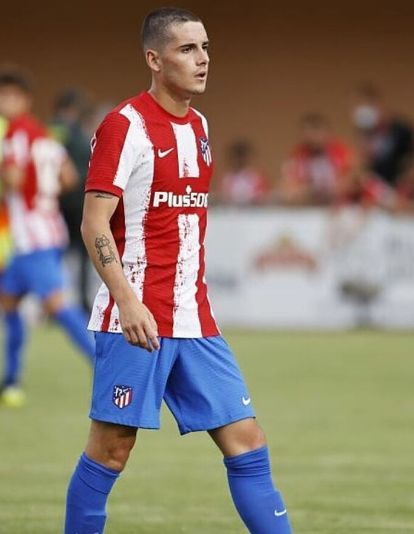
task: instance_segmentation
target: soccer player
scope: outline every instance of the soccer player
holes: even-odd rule
[[[169,7],[151,12],[143,21],[142,38],[146,60],[152,74],[152,84],[149,90],[122,103],[106,116],[96,133],[86,187],[82,233],[91,258],[104,283],[96,296],[89,327],[96,332],[96,359],[89,439],[69,484],[67,499],[65,534],[101,534],[104,530],[107,498],[134,445],[138,428],[159,429],[159,411],[163,398],[175,417],[181,434],[206,430],[223,453],[231,494],[238,512],[250,532],[256,534],[286,534],[291,532],[285,506],[280,493],[273,485],[265,436],[256,422],[250,395],[229,347],[220,334],[210,307],[204,275],[204,242],[208,193],[212,164],[206,118],[189,106],[191,98],[205,91],[209,63],[207,34],[200,19],[186,10]]]
[[[48,136],[46,130],[30,113],[32,98],[31,88],[24,75],[16,71],[2,71],[0,75],[0,114],[8,120],[8,127],[3,144],[3,160],[1,170],[1,177],[9,214],[14,251],[13,256],[4,273],[0,288],[0,302],[5,315],[5,361],[4,378],[1,384],[1,400],[9,406],[18,406],[24,402],[24,393],[21,388],[22,356],[25,334],[24,324],[18,311],[19,303],[26,294],[32,293],[41,299],[46,312],[60,324],[92,363],[94,356],[94,343],[85,329],[86,319],[83,312],[77,307],[67,302],[61,257],[63,248],[67,245],[67,230],[58,207],[58,196],[61,190],[72,187],[76,181],[77,175],[62,146]]]

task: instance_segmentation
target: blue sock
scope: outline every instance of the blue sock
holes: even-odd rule
[[[275,489],[272,482],[268,449],[267,446],[236,456],[224,458],[224,462],[227,469],[229,486],[234,503],[239,514],[251,534],[288,534],[292,532],[283,500],[279,491]]]
[[[87,319],[85,313],[78,307],[72,306],[70,307],[66,307],[58,311],[54,316],[57,321],[63,328],[75,344],[79,347],[89,360],[93,364],[95,353],[95,348],[92,336],[91,336],[86,327],[87,323]]]
[[[20,315],[17,311],[5,313],[4,319],[5,323],[5,354],[4,377],[3,385],[8,386],[19,384],[22,366],[22,351],[25,339],[25,327],[24,322]]]
[[[119,475],[119,472],[108,468],[90,459],[83,453],[73,474],[68,489],[66,504],[65,534],[102,534],[104,530],[106,519],[106,502],[109,494],[115,482]]]

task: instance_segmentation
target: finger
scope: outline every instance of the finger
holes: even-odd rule
[[[150,352],[152,352],[152,348],[148,343],[147,336],[144,329],[142,328],[141,328],[136,331],[139,341],[139,346]]]
[[[147,323],[144,328],[145,328],[145,334],[148,341],[153,350],[159,350],[160,346],[158,337],[158,333],[157,329],[152,326],[152,322],[150,320],[149,324]]]
[[[160,344],[159,340],[157,336],[157,333],[152,333],[154,334],[148,335],[148,340],[150,345],[152,346],[153,350],[159,350],[160,348]]]
[[[128,328],[124,329],[124,335],[126,339],[131,345],[138,346],[139,344],[139,339],[138,337],[132,328]]]
[[[158,338],[155,336],[151,337],[148,337],[147,340],[149,347],[151,347],[152,350],[150,351],[158,351],[160,348],[160,346]]]

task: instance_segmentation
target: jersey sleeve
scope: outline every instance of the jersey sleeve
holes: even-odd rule
[[[91,142],[91,155],[88,173],[85,186],[85,192],[96,190],[108,192],[120,197],[128,182],[130,176],[135,166],[137,158],[137,148],[134,144],[129,132],[131,131],[129,119],[120,113],[111,112],[104,120],[99,127]]]

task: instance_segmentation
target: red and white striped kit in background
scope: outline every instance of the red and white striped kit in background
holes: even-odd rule
[[[22,186],[21,190],[7,193],[6,197],[14,248],[17,253],[29,253],[40,250],[65,247],[68,243],[67,229],[63,218],[59,210],[58,196],[60,192],[60,174],[62,164],[67,157],[65,149],[57,142],[49,137],[45,128],[29,115],[24,115],[10,122],[3,144],[3,166],[17,165],[24,173]]]
[[[113,193],[121,198],[111,221],[111,227],[126,276],[136,295],[153,312],[160,336],[192,338],[211,336],[219,334],[209,303],[205,279],[204,242],[207,220],[208,191],[212,172],[212,164],[206,119],[191,107],[186,117],[180,118],[167,113],[149,93],[145,92],[124,102],[108,114],[98,129],[92,141],[92,153],[85,191],[103,191]],[[89,328],[96,331],[121,332],[118,309],[105,284],[101,285],[95,300]]]

